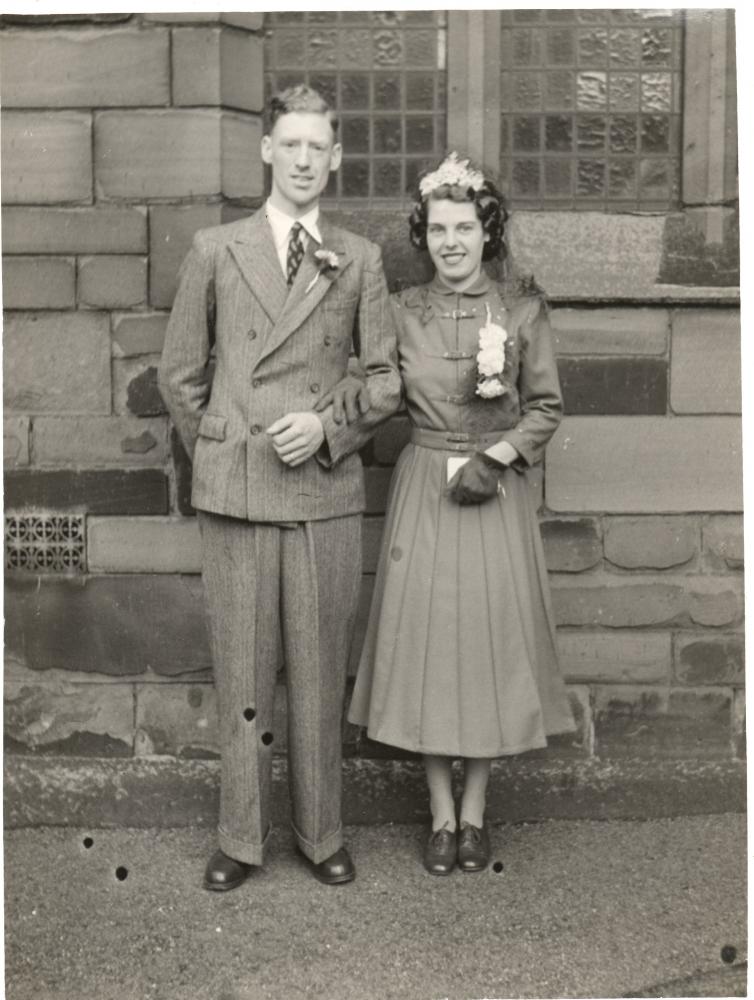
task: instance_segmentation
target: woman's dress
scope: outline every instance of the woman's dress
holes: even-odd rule
[[[568,697],[558,666],[553,615],[533,490],[522,470],[540,459],[561,418],[562,404],[545,308],[538,296],[507,297],[484,273],[472,287],[459,295],[438,279],[392,297],[399,323],[399,356],[413,438],[400,455],[392,480],[373,600],[348,720],[366,727],[370,738],[421,753],[473,757],[495,757],[545,746],[547,735],[575,729]],[[449,460],[501,440],[509,440],[521,455],[500,479],[504,492],[477,505],[461,506],[446,494]],[[506,329],[504,395],[486,400],[476,394],[478,335],[487,318],[487,306],[493,321]]]

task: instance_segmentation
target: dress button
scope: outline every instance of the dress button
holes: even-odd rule
[[[262,429],[260,425],[255,424],[250,426],[250,431],[252,435],[256,435],[260,433]]]
[[[324,345],[329,347],[332,342],[332,340],[330,336],[329,335],[324,337]]]
[[[258,378],[254,378],[256,379],[253,379],[252,384],[253,388],[259,388],[262,384],[262,380]]]
[[[313,393],[318,393],[320,390],[320,385],[317,383],[312,383],[310,386],[310,391]]]
[[[254,330],[250,330],[248,335],[251,340],[256,339],[258,333]]]

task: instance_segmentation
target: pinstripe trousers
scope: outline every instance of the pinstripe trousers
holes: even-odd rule
[[[294,833],[300,849],[317,864],[342,846],[341,807],[342,718],[347,662],[357,607],[361,574],[361,515],[283,525],[247,521],[199,511],[203,556],[202,574],[209,614],[210,632],[219,716],[221,755],[219,845],[226,854],[240,861],[260,866],[270,826],[272,760],[276,736],[273,727],[274,691],[281,650],[285,664],[288,704],[288,769]]]

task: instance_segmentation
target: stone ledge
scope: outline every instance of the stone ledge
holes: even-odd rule
[[[489,821],[523,822],[557,818],[634,819],[746,811],[746,775],[743,761],[607,759],[548,761],[523,757],[494,763],[487,797]],[[219,762],[157,758],[119,759],[6,756],[5,823],[10,828],[51,825],[102,828],[122,827],[139,828],[214,827],[217,821]],[[426,787],[422,762],[348,759],[343,766],[343,817],[345,824],[371,824],[391,822],[426,822],[428,815]],[[277,825],[289,822],[286,760],[282,758],[273,759],[273,820]]]

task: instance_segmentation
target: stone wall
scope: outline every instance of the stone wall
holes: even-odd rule
[[[80,514],[83,534],[76,565],[61,573],[12,568],[6,578],[5,728],[9,751],[28,757],[211,758],[218,754],[215,707],[201,593],[199,538],[189,501],[190,468],[165,413],[154,379],[179,265],[195,229],[239,217],[258,204],[264,189],[258,149],[262,126],[262,14],[123,15],[5,18],[0,34],[3,102],[2,137],[6,514],[39,514],[39,520],[19,519],[5,545],[20,559],[30,529],[44,539],[53,518]],[[740,421],[740,332],[736,289],[661,285],[663,220],[523,212],[516,218],[512,241],[519,260],[536,262],[553,297],[552,317],[567,415],[548,450],[546,468],[529,473],[533,499],[540,507],[563,663],[580,726],[576,737],[552,741],[546,760],[729,760],[743,756],[743,548]],[[365,570],[359,629],[365,625],[391,469],[407,435],[406,417],[396,416],[363,451],[369,508],[364,521]],[[346,223],[383,243],[392,287],[420,278],[424,266],[407,245],[401,214],[343,213]],[[391,755],[344,724],[345,752],[357,760]],[[285,697],[281,686],[274,740],[281,751],[285,744]],[[596,234],[573,254],[574,232]],[[613,252],[605,234],[621,231]]]

